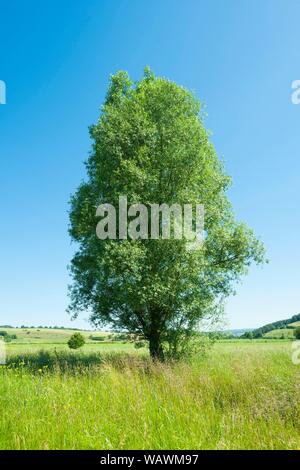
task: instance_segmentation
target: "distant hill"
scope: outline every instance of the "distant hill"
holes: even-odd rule
[[[263,337],[274,338],[293,338],[293,329],[300,325],[300,314],[298,314],[288,319],[282,320],[267,324],[261,327],[250,332],[246,332],[242,337],[247,338],[251,337],[252,338],[259,338]]]

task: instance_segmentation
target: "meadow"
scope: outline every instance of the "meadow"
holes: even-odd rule
[[[34,343],[8,344],[8,364],[0,368],[0,449],[295,449],[300,447],[300,367],[292,364],[291,357],[291,342],[283,340],[235,340],[218,342],[204,355],[194,357],[190,360],[171,364],[151,364],[145,349],[136,351],[132,344],[115,343],[105,344],[86,344],[81,351],[70,352],[63,343],[50,344]]]

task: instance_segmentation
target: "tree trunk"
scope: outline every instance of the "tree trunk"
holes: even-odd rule
[[[164,354],[162,344],[160,339],[160,335],[156,332],[154,332],[150,335],[149,342],[149,346],[150,354],[151,358],[155,361],[164,361]]]

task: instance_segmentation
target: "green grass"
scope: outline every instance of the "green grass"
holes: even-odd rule
[[[294,339],[294,329],[300,326],[300,321],[297,322],[289,323],[287,328],[277,329],[272,330],[265,334],[264,333],[264,338],[273,339],[283,339],[281,338],[288,339]]]
[[[55,350],[60,351],[70,351],[67,344],[59,343],[54,344],[48,343],[16,343],[12,342],[7,344],[6,347],[9,354],[20,354],[24,353],[37,352],[41,350],[51,351]],[[135,350],[133,343],[112,342],[110,343],[98,343],[88,343],[79,350],[85,353],[93,352],[116,351],[134,352]]]
[[[292,328],[288,329],[289,328],[285,328],[283,329],[275,329],[269,332],[264,335],[264,338],[275,339],[294,339],[294,331]]]
[[[10,335],[16,334],[18,340],[14,340],[15,344],[62,344],[67,343],[67,342],[71,335],[75,333],[75,331],[66,329],[26,328],[0,328],[1,331],[6,331]],[[94,341],[90,339],[90,336],[106,336],[110,333],[101,332],[83,331],[79,331],[84,337],[87,342],[93,343]]]
[[[29,365],[2,367],[0,371],[0,449],[258,449],[295,449],[300,447],[300,368],[291,363],[291,343],[287,341],[240,341],[217,343],[207,356],[195,358],[189,363],[184,362],[172,365],[151,365],[147,355],[124,351],[129,345],[120,345],[120,352],[100,350],[105,345],[98,345],[93,350],[71,353],[66,350],[48,351],[48,368],[38,362],[38,354],[9,350],[9,360],[13,362],[30,361]]]
[[[9,354],[20,354],[24,353],[37,352],[41,350],[51,351],[55,350],[60,351],[69,351],[67,343],[69,339],[75,331],[66,329],[24,328],[0,328],[0,331],[6,331],[10,335],[16,334],[17,339],[7,344],[6,347]],[[111,334],[110,332],[88,331],[79,331],[84,336],[86,343],[84,347],[81,350],[87,353],[95,351],[95,352],[112,351],[135,351],[133,343],[125,343],[114,341],[96,341],[91,339],[91,337],[106,337]]]

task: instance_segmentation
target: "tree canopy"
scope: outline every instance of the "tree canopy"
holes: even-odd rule
[[[121,71],[112,76],[106,98],[98,123],[89,129],[93,143],[92,151],[86,163],[87,177],[71,199],[70,222],[70,235],[77,243],[78,248],[71,262],[72,284],[70,288],[70,310],[75,317],[82,310],[90,312],[91,321],[97,326],[107,326],[143,335],[149,342],[151,356],[162,360],[165,352],[177,352],[179,343],[196,329],[201,319],[216,315],[221,301],[232,292],[236,281],[247,272],[251,262],[260,263],[264,261],[264,247],[245,224],[236,221],[226,193],[231,181],[216,153],[204,125],[199,102],[191,92],[171,81],[156,76],[147,68],[142,79],[134,84],[126,72]],[[117,208],[120,195],[127,195],[128,205],[142,203],[148,206],[152,204],[202,204],[205,209],[205,240],[198,250],[187,250],[188,239],[117,239],[98,240],[96,233],[97,222],[96,209],[99,204],[110,203]]]

